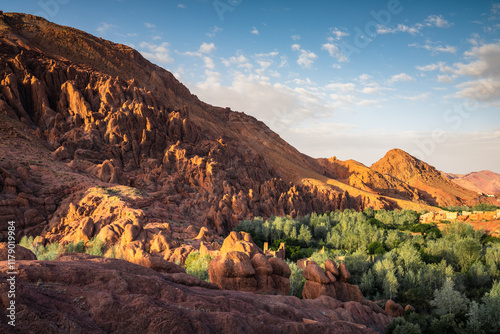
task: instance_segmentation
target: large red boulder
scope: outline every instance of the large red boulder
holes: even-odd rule
[[[287,295],[289,291],[289,279],[291,272],[287,265],[283,260],[274,257],[269,259],[263,254],[262,250],[253,243],[251,236],[247,233],[230,232],[232,233],[226,238],[220,251],[220,255],[216,256],[209,264],[209,277],[211,282],[217,284],[220,288],[228,290],[235,290],[250,291],[267,294],[282,294]]]
[[[399,304],[390,299],[386,302],[385,306],[385,310],[387,313],[388,314],[393,317],[403,317],[405,313],[405,311],[402,305]]]

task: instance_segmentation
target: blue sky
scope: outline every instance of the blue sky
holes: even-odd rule
[[[139,1],[123,0],[80,1],[72,0],[41,0],[37,1],[2,1],[1,10],[36,14],[56,23],[75,27],[104,38],[136,48],[148,59],[170,71],[196,95],[206,102],[250,114],[263,121],[287,141],[304,153],[316,157],[336,157],[342,160],[355,159],[369,166],[391,149],[398,147],[446,172],[463,173],[487,169],[500,173],[500,2],[484,1],[348,1],[232,0]]]

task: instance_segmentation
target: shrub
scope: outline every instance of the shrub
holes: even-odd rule
[[[85,244],[83,240],[81,240],[76,243],[72,241],[69,244],[65,246],[65,252],[84,253],[85,251]]]
[[[302,294],[305,282],[306,281],[302,274],[303,270],[298,267],[296,263],[290,261],[286,261],[291,271],[291,275],[289,279],[290,281],[290,290],[289,295],[299,297],[297,298],[302,298]]]
[[[85,251],[86,254],[97,256],[104,256],[104,246],[105,246],[102,240],[98,237],[93,237],[89,242],[90,244]]]
[[[54,242],[46,246],[41,245],[36,248],[36,253],[35,253],[38,260],[54,260],[57,256],[58,255],[64,252],[64,248],[58,243]]]
[[[199,252],[191,252],[188,256],[185,262],[184,266],[187,273],[205,281],[210,282],[209,278],[208,273],[209,264],[212,259],[211,255],[207,255],[201,256]]]

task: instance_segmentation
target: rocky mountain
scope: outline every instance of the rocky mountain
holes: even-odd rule
[[[393,149],[387,153],[384,157],[372,165],[371,169],[385,175],[388,175],[403,182],[409,186],[419,190],[420,198],[431,205],[444,207],[452,205],[462,204],[472,200],[478,195],[455,184],[446,178],[434,167],[418,159],[399,149]]]
[[[99,236],[114,244],[126,234],[129,241],[137,240],[143,250],[150,249],[160,231],[181,240],[188,225],[204,226],[220,235],[225,235],[241,220],[256,216],[287,215],[293,216],[349,208],[361,210],[367,207],[391,209],[402,208],[435,210],[430,206],[445,203],[459,204],[470,198],[471,193],[435,175],[435,169],[400,152],[393,152],[370,168],[353,161],[317,160],[300,153],[261,122],[246,114],[208,105],[197,98],[169,72],[149,62],[133,49],[101,39],[75,29],[54,24],[35,16],[4,12],[0,17],[0,130],[2,155],[0,159],[0,238],[4,238],[8,219],[17,221],[19,235],[42,235],[48,242]],[[392,167],[391,155],[405,156],[408,163]]]
[[[261,122],[245,114],[207,105],[194,96],[168,72],[144,59],[138,52],[126,46],[112,43],[72,28],[59,26],[36,16],[4,12],[0,17],[0,107],[2,146],[0,219],[3,227],[8,219],[18,220],[21,234],[48,234],[66,230],[69,221],[91,216],[93,208],[80,209],[79,204],[94,187],[127,186],[146,195],[144,207],[163,207],[152,214],[144,213],[146,221],[165,222],[169,220],[204,225],[222,234],[227,233],[239,220],[253,216],[294,215],[348,208],[363,209],[369,206],[388,209],[413,205],[351,187],[332,178],[316,160],[302,154],[288,144]],[[77,205],[75,216],[67,217],[71,212],[70,203]]]
[[[444,175],[455,183],[459,185],[464,188],[468,189],[472,191],[489,195],[489,194],[493,194],[500,193],[500,174],[496,173],[487,170],[483,170],[485,171],[474,172],[463,175],[461,174],[454,174],[448,173]]]

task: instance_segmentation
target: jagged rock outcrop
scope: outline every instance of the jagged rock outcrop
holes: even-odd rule
[[[209,272],[210,281],[227,290],[231,290],[248,291],[269,294],[281,294],[288,295],[290,286],[289,279],[291,272],[287,264],[281,259],[274,257],[268,259],[263,253],[261,249],[254,244],[250,234],[242,232],[235,232],[233,231],[224,241],[219,255],[212,259],[209,266]]]
[[[353,302],[343,303],[326,295],[314,300],[303,300],[289,296],[260,295],[237,291],[219,290],[211,284],[182,273],[161,273],[122,260],[102,258],[83,254],[71,254],[52,261],[17,261],[18,273],[16,280],[16,328],[8,326],[5,312],[0,312],[0,329],[1,333],[32,332],[43,333],[52,328],[68,328],[69,332],[96,333],[160,333],[164,332],[187,333],[288,333],[340,333],[373,334],[383,332],[386,326],[372,322],[372,317],[381,316]],[[0,287],[0,307],[5,310],[9,302],[7,291],[8,285],[3,283]],[[7,262],[0,262],[0,280],[5,281],[7,277]]]

